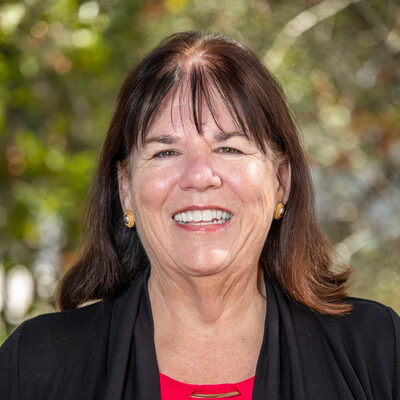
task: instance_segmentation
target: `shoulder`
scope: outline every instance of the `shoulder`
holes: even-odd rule
[[[131,309],[137,307],[138,299],[144,280],[143,276],[138,276],[131,282],[129,286],[122,290],[113,298],[109,300],[98,301],[92,304],[74,309],[50,313],[41,315],[26,321],[20,326],[16,330],[6,341],[3,346],[9,347],[10,343],[16,344],[21,348],[25,347],[40,350],[40,346],[47,347],[53,346],[64,348],[63,344],[74,344],[78,347],[86,346],[86,342],[90,344],[100,336],[107,334],[112,321],[117,321],[122,318],[121,309]]]
[[[40,342],[53,342],[54,344],[66,342],[75,342],[84,345],[86,341],[91,341],[108,332],[112,320],[117,320],[121,317],[120,312],[121,308],[127,308],[131,309],[135,307],[143,279],[137,276],[126,288],[122,290],[112,299],[99,301],[91,304],[74,309],[40,315],[32,319],[25,321],[17,330],[16,334],[21,345],[33,345]]]
[[[92,304],[74,309],[40,315],[32,319],[26,321],[20,326],[15,331],[6,341],[1,348],[4,354],[3,346],[5,349],[18,348],[17,353],[21,359],[27,356],[49,357],[55,360],[57,356],[70,358],[75,354],[88,354],[92,350],[99,349],[99,345],[107,341],[111,324],[118,325],[124,314],[121,310],[127,309],[131,310],[137,306],[139,294],[144,281],[143,276],[138,276],[126,288],[122,290],[113,299],[100,301]]]
[[[400,394],[400,318],[392,309],[374,301],[352,298],[347,298],[353,309],[347,314],[341,316],[323,315],[314,312],[292,301],[290,309],[297,333],[302,353],[309,359],[314,355],[317,359],[316,364],[321,368],[321,359],[328,364],[330,369],[338,376],[344,374],[351,384],[357,386],[356,381],[364,388],[373,388],[374,393],[379,393],[376,398],[388,398],[388,391]]]
[[[0,392],[7,393],[15,393],[21,390],[31,390],[36,394],[40,393],[39,388],[46,388],[52,381],[55,386],[71,375],[74,379],[84,375],[83,366],[92,365],[91,360],[100,362],[105,359],[106,347],[107,329],[103,329],[107,324],[110,305],[100,302],[89,306],[67,311],[58,312],[41,315],[25,322],[19,326],[0,348]],[[38,396],[34,398],[45,398]]]
[[[341,316],[318,316],[318,325],[327,343],[332,349],[336,349],[336,354],[342,354],[348,356],[354,364],[375,365],[376,368],[386,369],[393,371],[400,355],[399,347],[400,341],[400,318],[392,309],[374,301],[353,298],[348,299],[352,306],[352,310],[349,314]]]
[[[100,323],[107,314],[110,307],[110,303],[106,301],[99,301],[91,304],[74,309],[66,310],[50,313],[40,315],[24,322],[23,324],[24,330],[29,329],[35,330],[38,329],[62,329],[66,324],[69,328],[73,328],[77,326],[88,325],[94,325]]]
[[[113,349],[112,343],[120,340],[123,335],[121,327],[128,323],[133,324],[135,320],[135,313],[138,307],[141,290],[144,280],[135,279],[130,285],[113,298],[75,309],[41,315],[25,322],[19,326],[0,348],[0,393],[16,393],[21,390],[26,394],[26,398],[49,398],[46,394],[49,390],[57,392],[62,387],[63,397],[57,396],[53,398],[94,398],[94,393],[100,389],[105,372],[109,364],[109,356]],[[89,394],[84,396],[79,382],[86,382],[84,389]]]
[[[350,297],[349,296],[348,301],[352,306],[352,312],[349,313],[348,317],[357,319],[361,321],[368,320],[372,317],[382,317],[391,319],[391,315],[396,315],[393,310],[391,313],[391,308],[384,305],[376,301],[365,299]]]
[[[19,329],[19,340],[22,345],[26,342],[28,346],[44,339],[54,341],[67,341],[79,337],[79,340],[97,334],[98,330],[102,325],[106,324],[110,313],[110,304],[106,302],[98,302],[93,304],[75,309],[45,314],[38,316],[23,323]]]
[[[400,326],[400,318],[391,308],[379,303],[375,301],[351,297],[346,300],[351,305],[351,311],[343,315],[329,315],[321,314],[306,307],[297,302],[291,297],[277,284],[270,282],[269,287],[273,293],[272,300],[276,301],[280,313],[284,315],[289,315],[297,325],[303,326],[305,331],[314,327],[319,330],[323,330],[329,336],[345,337],[352,336],[356,337],[375,338],[379,335],[391,338],[398,333]]]
[[[352,309],[349,313],[341,316],[319,316],[320,323],[325,324],[331,329],[341,330],[345,333],[350,334],[352,331],[355,334],[362,334],[362,336],[371,336],[376,337],[377,334],[388,336],[393,335],[396,327],[400,324],[400,320],[397,314],[390,308],[384,305],[374,301],[350,297],[347,301],[351,304]]]
[[[3,346],[10,348],[14,347],[20,361],[36,363],[39,361],[44,362],[55,361],[61,357],[67,355],[72,358],[76,354],[83,348],[89,349],[92,343],[100,340],[101,333],[109,318],[109,311],[110,305],[104,302],[99,302],[94,304],[76,309],[44,314],[24,322],[8,339]]]
[[[397,398],[400,394],[400,318],[392,309],[373,301],[354,298],[347,298],[353,309],[347,314],[341,316],[323,315],[310,310],[290,299],[286,298],[286,304],[290,305],[284,310],[287,315],[282,317],[288,320],[286,326],[291,329],[290,335],[295,334],[297,348],[307,365],[314,360],[317,370],[323,371],[325,364],[338,382],[344,377],[350,386],[361,391],[373,392],[375,395],[367,398]]]
[[[311,347],[318,342],[322,347],[336,356],[340,355],[351,360],[362,360],[370,364],[378,360],[383,364],[390,365],[395,365],[395,358],[400,356],[400,318],[391,308],[374,301],[350,297],[346,299],[351,304],[351,311],[344,315],[323,315],[309,309],[298,303],[287,295],[283,293],[281,289],[274,287],[283,318],[289,318],[293,327],[303,339],[313,338],[314,342]]]

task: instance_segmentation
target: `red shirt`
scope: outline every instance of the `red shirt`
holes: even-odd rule
[[[196,393],[207,394],[219,394],[237,391],[241,394],[235,396],[225,398],[228,400],[251,400],[253,387],[254,377],[248,379],[242,382],[230,384],[201,385],[189,384],[180,382],[160,373],[160,378],[161,400],[196,400],[190,396]]]

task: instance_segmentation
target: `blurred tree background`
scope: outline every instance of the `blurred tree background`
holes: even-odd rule
[[[111,0],[84,1],[70,0],[25,0],[0,2],[0,343],[21,320],[55,309],[54,292],[59,276],[71,265],[82,238],[81,230],[92,176],[120,86],[131,67],[162,38],[177,31],[190,30],[217,31],[235,38],[251,47],[273,71],[282,83],[297,120],[309,153],[315,185],[318,211],[323,227],[336,247],[339,259],[356,269],[350,294],[384,302],[400,312],[400,7],[394,0],[137,0],[133,1]]]

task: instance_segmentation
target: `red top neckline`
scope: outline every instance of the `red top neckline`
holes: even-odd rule
[[[240,396],[232,397],[232,400],[251,400],[254,380],[254,376],[248,379],[237,383],[229,383],[209,385],[200,385],[183,383],[160,373],[160,380],[161,400],[190,400],[193,393],[212,394],[225,393],[235,391],[240,391]]]

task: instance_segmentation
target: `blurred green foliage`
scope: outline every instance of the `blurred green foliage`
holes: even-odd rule
[[[0,250],[0,339],[22,320],[38,313],[54,309],[53,291],[60,274],[70,265],[81,240],[81,230],[92,176],[120,86],[131,67],[162,38],[177,31],[188,30],[217,31],[242,41],[254,50],[279,78],[292,106],[310,156],[315,183],[318,210],[323,227],[336,247],[340,260],[353,265],[357,271],[353,279],[351,294],[381,301],[400,311],[400,7],[394,0],[269,0],[138,0],[125,2],[118,0],[81,1],[73,0],[27,0],[23,1],[3,1],[0,5]]]

